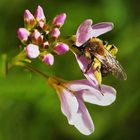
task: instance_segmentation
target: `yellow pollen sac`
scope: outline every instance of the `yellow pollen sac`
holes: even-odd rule
[[[102,82],[102,77],[100,69],[101,69],[101,63],[98,59],[94,58],[93,70],[94,69],[95,70],[94,74],[99,84],[100,86]]]

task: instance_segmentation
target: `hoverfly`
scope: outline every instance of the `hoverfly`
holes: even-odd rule
[[[83,44],[81,46],[77,47],[80,51],[81,55],[84,55],[88,60],[89,58],[89,64],[87,66],[85,73],[87,73],[90,68],[95,64],[95,61],[97,61],[101,63],[102,64],[97,67],[96,68],[97,71],[100,71],[102,76],[106,76],[106,75],[111,73],[114,76],[118,79],[125,80],[127,79],[127,76],[121,65],[118,61],[115,56],[117,52],[117,48],[113,45],[108,45],[108,43],[101,40],[97,38],[91,38]]]

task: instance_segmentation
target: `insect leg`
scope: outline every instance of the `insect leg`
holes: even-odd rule
[[[86,69],[84,73],[87,73],[91,67],[94,61],[93,57],[90,61],[90,63],[88,64]]]

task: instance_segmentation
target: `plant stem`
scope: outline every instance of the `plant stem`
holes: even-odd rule
[[[27,69],[37,73],[47,79],[50,77],[51,76],[49,76],[43,72],[38,69],[35,68],[28,64],[25,64],[24,67],[27,68]]]

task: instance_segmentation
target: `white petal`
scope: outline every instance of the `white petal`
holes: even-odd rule
[[[74,114],[73,115],[71,121],[69,122],[70,124],[75,126],[82,134],[86,135],[90,135],[94,130],[94,125],[92,121],[91,117],[86,107],[83,102],[83,100],[77,97],[77,98],[79,105],[78,112]]]
[[[116,90],[113,88],[109,86],[103,85],[101,87],[101,91],[99,90],[96,92],[95,92],[91,90],[84,90],[82,93],[83,100],[90,103],[99,105],[104,106],[105,106],[109,105],[115,101],[116,97]]]
[[[61,104],[61,109],[64,115],[67,117],[67,118],[69,122],[71,118],[73,113],[77,112],[78,108],[78,103],[76,97],[71,93],[64,89],[63,92],[64,93],[60,93],[58,94],[60,98]]]

